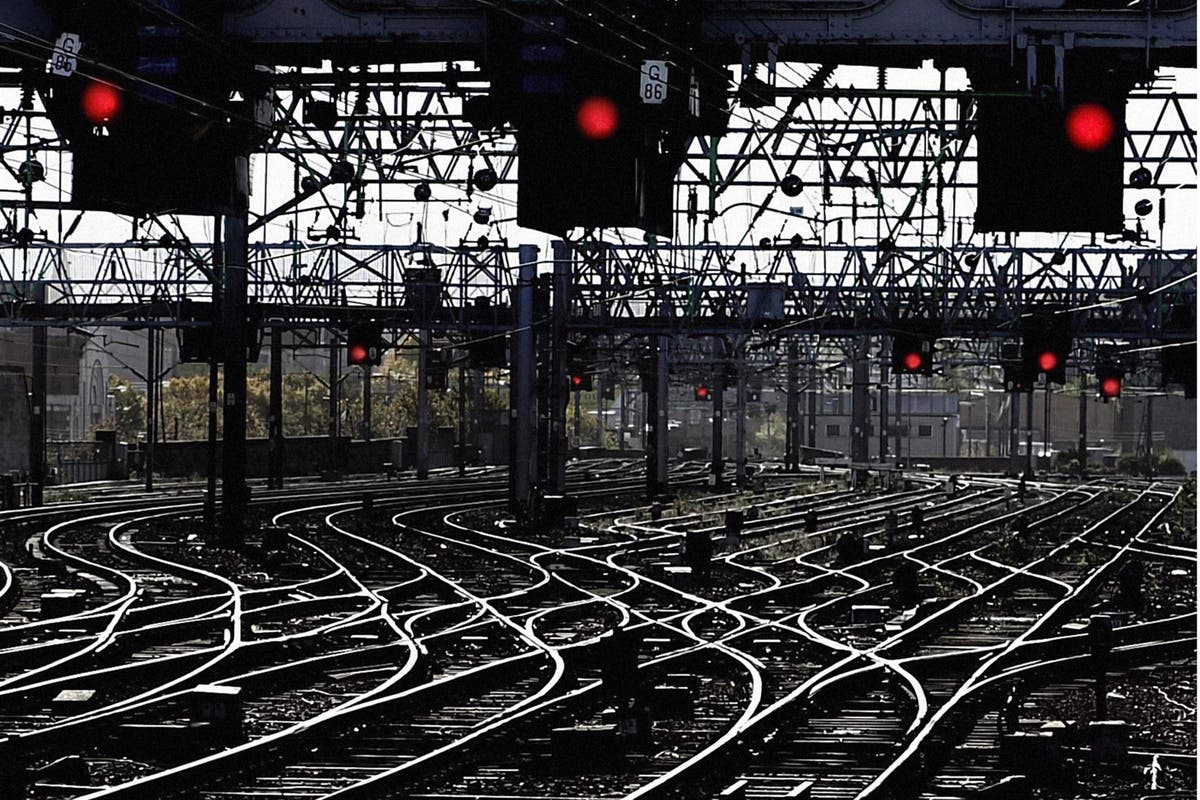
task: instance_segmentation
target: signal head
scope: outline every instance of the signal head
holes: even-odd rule
[[[1074,107],[1068,112],[1065,123],[1068,140],[1075,148],[1087,152],[1096,152],[1108,146],[1113,138],[1116,127],[1112,114],[1103,106],[1095,103],[1084,103]]]
[[[610,98],[598,95],[586,98],[577,107],[575,119],[577,128],[585,138],[598,141],[608,139],[616,133],[620,125],[620,111],[617,106]]]
[[[369,352],[367,346],[357,343],[353,343],[348,350],[348,362],[353,365],[362,365],[368,363]]]
[[[81,110],[86,118],[95,125],[106,125],[120,113],[122,102],[122,95],[121,90],[110,84],[92,80],[84,90],[80,98]]]
[[[1059,365],[1059,360],[1057,354],[1052,351],[1047,350],[1039,354],[1037,362],[1040,371],[1045,372],[1050,372],[1056,369]]]
[[[914,372],[920,370],[923,365],[923,358],[921,354],[917,352],[908,352],[903,357],[903,365],[906,369]]]
[[[1116,376],[1108,376],[1101,379],[1099,386],[1100,396],[1105,399],[1116,398],[1121,395],[1122,385],[1122,380]]]

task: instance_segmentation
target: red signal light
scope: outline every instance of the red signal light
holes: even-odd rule
[[[695,394],[696,398],[702,400],[707,399],[709,395],[709,389],[705,386],[701,385],[701,386],[696,387]]]
[[[86,118],[94,124],[99,125],[107,124],[119,114],[122,101],[120,90],[109,84],[93,81],[84,90],[81,96],[81,109]]]
[[[578,375],[571,375],[570,379],[572,386],[577,387],[582,386],[583,380],[582,376]]]
[[[1056,369],[1059,364],[1058,356],[1052,351],[1044,351],[1038,357],[1038,366],[1040,371],[1048,373]]]
[[[902,362],[905,369],[912,371],[916,371],[922,368],[923,363],[923,359],[920,353],[914,352],[909,352],[904,354]]]
[[[578,107],[576,114],[576,124],[579,131],[584,137],[594,140],[603,140],[609,138],[615,134],[620,124],[620,113],[618,107],[611,99],[601,96],[591,96],[582,101]]]
[[[1068,139],[1074,147],[1087,152],[1099,151],[1110,143],[1114,135],[1116,126],[1112,114],[1103,106],[1092,103],[1085,103],[1074,107],[1067,114],[1065,125]]]
[[[369,354],[368,349],[365,345],[355,343],[350,346],[348,352],[348,360],[350,364],[361,365],[367,363]]]
[[[1100,382],[1100,395],[1104,398],[1115,398],[1120,396],[1122,387],[1122,382],[1120,378],[1113,376],[1103,378]]]

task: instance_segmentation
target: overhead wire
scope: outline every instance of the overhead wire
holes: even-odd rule
[[[229,119],[253,125],[257,124],[255,120],[235,114],[231,110],[214,105],[203,99],[171,87],[164,85],[98,60],[76,54],[72,57],[79,63],[102,69],[131,83],[166,93],[211,112],[216,112]],[[0,28],[17,32],[16,40],[48,52],[51,56],[57,49],[55,44],[10,24],[0,21]],[[124,88],[97,74],[76,68],[76,73],[119,90]],[[19,49],[0,45],[0,50],[4,50],[29,60],[35,60],[36,56]],[[210,119],[195,110],[180,108],[183,113],[204,120]]]

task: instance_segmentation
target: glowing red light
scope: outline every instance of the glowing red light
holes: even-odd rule
[[[1106,377],[1101,381],[1100,386],[1101,395],[1104,397],[1114,398],[1119,396],[1121,392],[1121,380],[1116,377]]]
[[[920,353],[914,352],[909,352],[904,355],[902,362],[906,370],[914,371],[918,370],[922,367],[923,359]]]
[[[349,349],[348,355],[350,363],[355,364],[364,364],[368,359],[368,351],[367,347],[361,344],[352,344]]]
[[[81,97],[81,107],[86,118],[94,124],[99,125],[107,124],[119,114],[121,105],[121,93],[119,89],[108,84],[97,82],[91,82],[84,90]]]
[[[1056,354],[1051,351],[1045,351],[1040,354],[1038,358],[1038,365],[1041,372],[1049,372],[1055,370],[1059,364],[1059,360]]]
[[[1104,149],[1111,141],[1115,132],[1115,122],[1110,112],[1101,105],[1087,103],[1076,106],[1070,110],[1066,118],[1066,133],[1071,144],[1081,150],[1092,152]]]
[[[696,390],[696,396],[701,399],[707,398],[709,392],[706,386],[699,386]]]
[[[578,387],[582,385],[583,381],[582,376],[578,375],[571,375],[571,381],[572,385]]]
[[[576,115],[576,125],[582,135],[589,139],[598,140],[607,139],[616,133],[620,123],[620,113],[615,103],[607,97],[599,96],[594,96],[586,99],[580,103]]]

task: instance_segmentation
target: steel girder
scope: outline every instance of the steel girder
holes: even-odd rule
[[[586,332],[652,333],[667,327],[684,333],[733,334],[759,329],[775,337],[796,333],[849,336],[868,331],[884,333],[900,324],[931,322],[945,336],[986,339],[1013,329],[1022,311],[1041,305],[1059,305],[1074,309],[1081,333],[1090,337],[1171,340],[1188,337],[1163,325],[1171,305],[1195,306],[1195,259],[1193,251],[1022,248],[998,244],[971,251],[940,249],[923,254],[854,246],[761,247],[708,244],[692,246],[618,245],[593,241],[572,244],[571,327]],[[445,248],[427,244],[396,246],[337,245],[312,251],[286,244],[251,248],[250,294],[262,313],[300,323],[370,315],[416,323],[422,273],[410,270],[434,268],[440,272],[438,325],[454,327],[482,297],[498,306],[506,302],[514,281],[512,248]],[[161,317],[164,309],[206,302],[211,294],[206,245],[160,254],[130,245],[0,248],[3,320],[10,325],[28,320],[29,287],[34,280],[47,286],[50,306],[39,310],[38,317],[76,325],[99,320],[119,307],[139,318]],[[650,298],[657,290],[671,296],[672,317],[652,314]]]
[[[945,52],[986,47],[1023,47],[1028,40],[1065,39],[1071,47],[1120,48],[1160,52],[1196,47],[1195,4],[1181,1],[1139,2],[1122,9],[1065,7],[1053,1],[1008,3],[998,0],[862,0],[821,5],[770,0],[706,0],[703,13],[703,38],[709,46],[724,46],[735,55],[742,47],[770,48],[784,58],[810,48],[843,49],[848,56],[882,58],[901,65]],[[525,5],[507,0],[483,3],[472,0],[380,0],[368,3],[357,0],[226,0],[225,32],[273,63],[312,63],[334,51],[346,62],[388,56],[401,60],[460,60],[480,57],[486,45],[485,13],[490,6],[520,15]],[[6,0],[5,29],[0,32],[18,42],[35,37],[52,41],[56,34],[40,0]],[[599,16],[605,14],[605,3],[596,3]]]
[[[854,246],[770,247],[706,244],[693,247],[618,246],[592,242],[575,245],[576,270],[573,288],[573,326],[588,330],[656,330],[668,325],[683,332],[718,333],[759,328],[774,337],[801,332],[838,336],[884,333],[907,324],[927,323],[946,337],[989,338],[1015,330],[1022,312],[1044,304],[1073,308],[1077,326],[1083,336],[1104,338],[1191,339],[1195,332],[1166,330],[1163,323],[1172,305],[1195,308],[1195,254],[1190,251],[1079,249],[1068,251],[994,245],[971,251],[935,249],[923,254]],[[648,297],[658,285],[671,294],[676,312],[670,320],[652,314]],[[775,303],[778,310],[765,314],[760,310]]]

